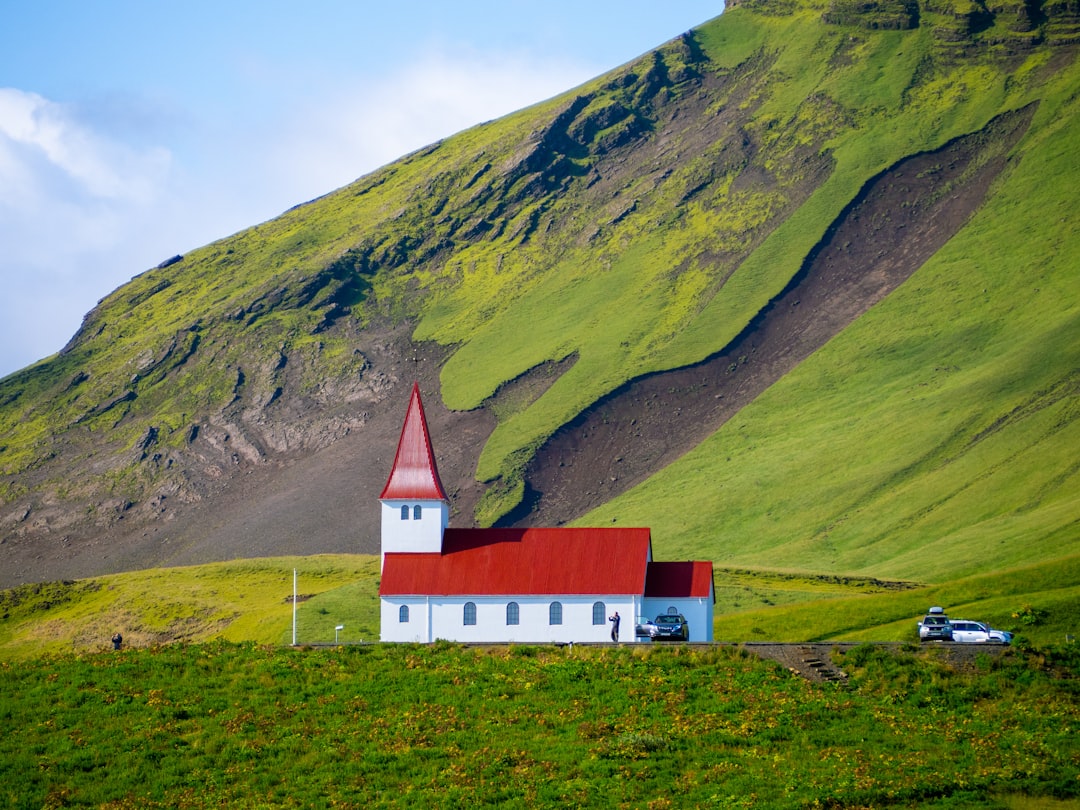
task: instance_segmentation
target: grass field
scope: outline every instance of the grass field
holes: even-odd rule
[[[111,635],[119,629],[130,648],[220,640],[284,646],[292,642],[292,570],[298,571],[297,643],[368,642],[379,639],[378,558],[358,555],[321,555],[304,558],[267,558],[182,568],[154,569],[73,582],[30,585],[0,593],[0,661],[35,658],[45,654],[94,652],[108,648]],[[714,576],[717,596],[714,637],[723,641],[915,641],[915,622],[931,604],[946,606],[952,616],[991,622],[993,626],[1018,633],[1022,644],[1040,647],[1064,643],[1069,636],[1080,636],[1080,587],[1070,584],[1080,579],[1080,556],[1038,565],[931,585],[763,570],[717,568]]]
[[[890,807],[1073,810],[1080,806],[1080,757],[1073,742],[1080,714],[1077,692],[1080,646],[1064,639],[1077,624],[1080,592],[1056,587],[1056,564],[929,587],[884,581],[734,569],[717,570],[718,640],[907,640],[905,647],[856,647],[834,659],[850,675],[847,686],[810,683],[729,643],[710,647],[556,647],[369,644],[378,632],[376,557],[322,556],[241,561],[24,587],[0,594],[0,723],[0,807],[444,807],[494,805],[513,807]],[[1011,651],[977,657],[975,670],[955,670],[914,642],[914,621],[932,601],[1021,633]],[[298,572],[298,647],[291,647],[293,569]],[[112,652],[108,637],[119,628],[126,638],[123,651]]]
[[[590,648],[380,645],[309,650],[222,642],[81,655],[48,656],[0,666],[0,716],[7,731],[0,739],[0,803],[7,807],[516,807],[755,807],[1076,808],[1078,794],[1076,651],[984,658],[973,672],[954,671],[913,650],[888,652],[866,646],[853,648],[838,661],[850,674],[849,686],[815,685],[732,647]]]
[[[0,593],[0,658],[36,657],[42,654],[105,649],[114,633],[120,631],[128,646],[141,647],[215,639],[270,644],[288,644],[292,637],[293,570],[297,571],[297,641],[302,642],[333,642],[337,625],[346,624],[340,642],[378,639],[377,558],[351,555],[322,555],[303,558],[265,558],[182,568],[154,569],[73,582],[29,585]]]

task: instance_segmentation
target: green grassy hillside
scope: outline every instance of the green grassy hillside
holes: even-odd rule
[[[770,390],[702,446],[634,492],[585,517],[583,521],[647,523],[655,528],[660,550],[669,554],[706,553],[724,563],[855,572],[868,575],[936,581],[1075,553],[1080,546],[1079,448],[1080,285],[1074,177],[1080,126],[1074,99],[1061,106],[1044,104],[1013,169],[967,228],[905,285]],[[690,492],[709,493],[690,510],[678,508]]]
[[[813,684],[734,648],[463,648],[452,645],[381,645],[323,650],[296,650],[221,643],[81,656],[56,656],[0,666],[0,715],[11,732],[0,736],[0,800],[8,807],[402,807],[559,807],[948,808],[955,810],[1074,810],[1077,806],[1075,727],[1080,718],[1071,679],[1077,661],[1064,655],[983,657],[972,670],[955,670],[924,654],[857,647],[838,658],[850,675],[849,686]]]
[[[334,642],[336,625],[346,625],[338,635],[339,642],[371,641],[378,638],[377,557],[338,555],[321,555],[302,558],[263,558],[189,567],[147,570],[83,580],[26,585],[0,592],[0,659],[17,659],[69,652],[88,653],[110,648],[113,634],[120,631],[126,647],[145,647],[216,640],[280,645],[292,643],[293,571],[297,579],[297,643]]]
[[[448,138],[277,218],[142,274],[101,302],[63,353],[0,381],[0,525],[6,554],[69,556],[68,540],[91,556],[123,530],[146,565],[169,561],[142,526],[169,531],[167,520],[232,487],[245,504],[260,496],[243,476],[302,458],[361,431],[428,342],[439,343],[441,398],[452,409],[488,408],[497,425],[453,491],[484,485],[476,511],[455,518],[491,525],[522,503],[529,460],[559,428],[627,382],[719,353],[789,285],[869,184],[906,159],[971,135],[976,164],[955,178],[943,164],[932,198],[950,200],[983,164],[1002,162],[980,206],[907,282],[796,367],[691,452],[577,522],[651,525],[658,558],[706,557],[721,566],[945,584],[991,572],[1016,572],[1080,554],[1080,310],[1078,214],[1080,111],[1077,14],[1070,4],[762,2],[735,4],[716,20],[558,98]],[[1018,109],[1031,116],[1014,147],[993,139],[990,123]],[[509,383],[561,362],[549,387],[499,401]],[[294,554],[319,537],[316,527],[274,541]],[[356,462],[376,478],[386,462],[374,451]],[[407,347],[391,339],[403,327],[411,331]],[[1060,588],[1078,584],[1063,564]]]
[[[907,155],[934,148],[953,137],[980,129],[994,115],[1041,99],[1038,117],[1014,159],[1021,163],[995,193],[987,209],[933,266],[922,271],[902,299],[867,321],[861,332],[873,336],[869,360],[866,337],[832,349],[840,363],[857,363],[878,377],[852,379],[842,411],[860,415],[881,377],[895,379],[905,370],[890,364],[894,344],[927,343],[909,365],[925,376],[934,368],[972,362],[953,352],[981,353],[1006,343],[1025,362],[1015,339],[1025,334],[1027,346],[1045,347],[1044,378],[1011,381],[1011,390],[1039,391],[1057,382],[1076,366],[1075,296],[1077,252],[1074,179],[1077,66],[1053,67],[1048,51],[1012,57],[988,52],[959,65],[940,55],[932,27],[902,32],[858,32],[820,24],[818,9],[807,6],[781,16],[761,16],[737,7],[701,33],[702,45],[720,71],[748,70],[745,47],[725,49],[735,34],[761,44],[754,79],[758,97],[741,103],[755,110],[744,125],[759,138],[767,170],[776,173],[779,188],[740,193],[719,182],[710,203],[681,206],[670,219],[639,209],[621,223],[610,263],[568,250],[552,272],[533,283],[514,272],[515,292],[494,314],[466,279],[456,290],[453,327],[442,327],[441,311],[426,312],[417,334],[463,345],[443,370],[444,396],[451,407],[474,407],[501,382],[539,362],[578,352],[578,361],[532,407],[501,424],[481,457],[480,477],[509,474],[515,452],[548,434],[591,401],[633,375],[695,362],[723,347],[786,284],[816,242],[868,178]],[[682,258],[695,242],[745,238],[757,226],[769,233],[719,287],[722,267]],[[807,143],[827,153],[835,165],[827,180],[780,223],[769,216],[784,209],[780,195],[800,181]],[[991,386],[1017,373],[990,353]],[[1002,409],[986,419],[987,425],[1019,405],[1006,389],[1003,401],[981,405]],[[834,391],[817,380],[804,399],[818,401]],[[903,443],[933,445],[938,438],[914,436]],[[998,319],[1008,311],[1004,335]]]

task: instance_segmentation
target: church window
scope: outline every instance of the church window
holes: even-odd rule
[[[596,601],[592,607],[592,625],[603,625],[606,623],[605,616],[606,611],[605,604],[601,601]]]
[[[551,603],[549,607],[549,625],[560,625],[563,623],[562,608],[562,604],[557,601]]]
[[[515,602],[509,602],[506,607],[506,625],[519,625],[519,605]]]
[[[409,606],[405,605],[399,606],[399,623],[409,623]]]
[[[476,610],[476,605],[472,602],[466,602],[464,606],[463,617],[463,621],[464,625],[476,625],[477,621]]]
[[[413,520],[421,520],[421,513],[422,509],[420,505],[415,505],[413,509]]]
[[[409,508],[406,504],[401,507],[401,520],[409,520]]]

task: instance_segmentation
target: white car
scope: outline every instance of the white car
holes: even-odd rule
[[[952,627],[952,638],[953,642],[977,643],[985,643],[990,642],[994,643],[1009,644],[1013,638],[1013,634],[1009,632],[990,628],[987,624],[973,621],[953,619],[951,623]]]

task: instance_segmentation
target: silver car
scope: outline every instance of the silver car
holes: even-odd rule
[[[652,639],[657,637],[659,631],[655,623],[650,619],[643,617],[639,617],[636,622],[635,627],[635,636],[641,638],[647,638]]]
[[[917,624],[920,641],[952,641],[952,625],[943,608],[936,606],[930,608],[926,616]]]
[[[968,620],[956,619],[951,621],[952,629],[952,638],[953,642],[976,643],[994,643],[1009,644],[1013,638],[1013,634],[1009,632],[990,628],[987,624]]]

